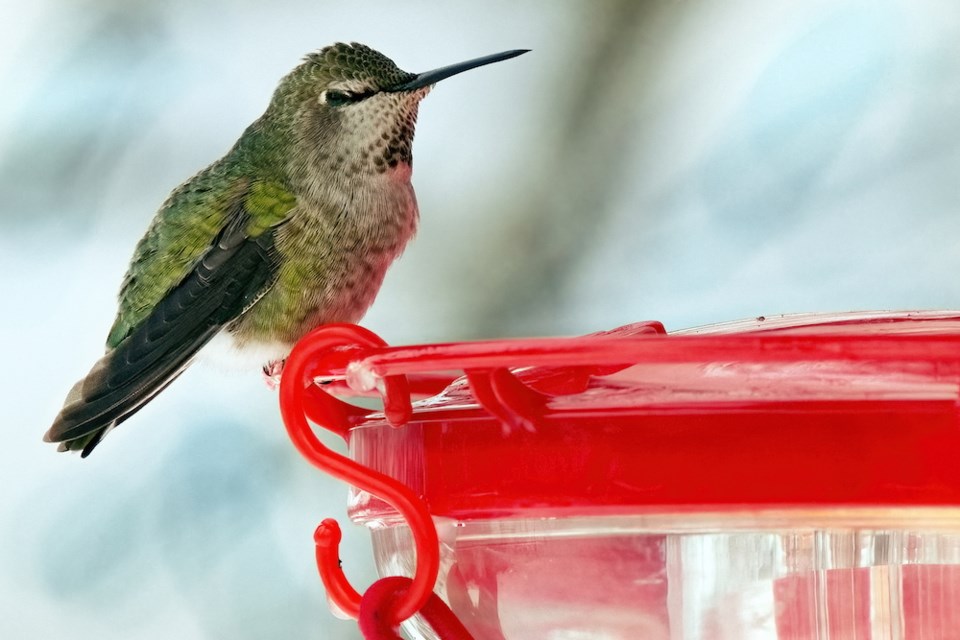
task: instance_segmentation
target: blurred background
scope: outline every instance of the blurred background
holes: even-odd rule
[[[310,51],[339,40],[368,43],[413,72],[511,48],[534,49],[526,56],[441,83],[420,108],[414,179],[422,215],[420,235],[393,269],[364,323],[393,344],[503,336],[581,334],[654,318],[671,329],[762,314],[863,309],[953,308],[960,306],[960,4],[947,0],[648,2],[327,2],[320,0],[138,0],[39,0],[0,6],[0,287],[5,295],[1,317],[3,444],[0,455],[0,638],[357,638],[356,628],[329,615],[313,563],[312,530],[327,515],[343,520],[346,488],[315,473],[287,443],[274,394],[263,386],[259,371],[225,371],[199,363],[85,460],[57,454],[40,440],[70,387],[98,357],[115,311],[115,296],[133,247],[168,191],[227,150],[245,126],[262,112],[278,79]],[[358,585],[374,579],[367,535],[358,527],[346,527],[345,570]]]

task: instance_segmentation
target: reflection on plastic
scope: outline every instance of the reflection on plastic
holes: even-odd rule
[[[462,522],[442,537],[442,570],[437,590],[476,638],[642,638],[652,640],[690,639],[851,640],[953,638],[960,622],[960,544],[956,514],[951,533],[931,529],[901,530],[911,514],[890,511],[887,530],[861,529],[853,520],[833,531],[813,529],[819,514],[797,511],[793,528],[780,523],[772,530],[735,530],[740,517],[759,527],[757,514],[724,513],[713,523],[701,520],[699,529],[683,514],[651,520],[638,517],[564,519],[493,519]],[[409,532],[404,526],[372,530],[378,565],[383,572],[394,572],[408,564]],[[427,628],[410,625],[411,637],[434,637]]]

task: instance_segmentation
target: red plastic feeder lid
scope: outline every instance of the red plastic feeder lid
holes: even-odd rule
[[[957,403],[960,396],[960,311],[780,316],[666,334],[658,323],[643,323],[588,337],[520,340],[346,350],[326,359],[317,377],[346,382],[354,392],[382,389],[385,376],[406,375],[413,393],[433,392],[452,379],[451,369],[467,372],[438,395],[414,403],[412,414],[400,429],[388,425],[382,413],[350,415],[349,445],[354,460],[403,482],[426,501],[432,515],[457,518],[618,513],[758,506],[768,508],[803,506],[960,506],[960,434]],[[351,502],[351,517],[363,521],[390,519],[391,508],[362,491]]]

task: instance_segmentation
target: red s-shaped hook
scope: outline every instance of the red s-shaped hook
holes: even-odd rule
[[[409,588],[393,604],[392,611],[385,612],[386,620],[396,625],[418,612],[430,598],[439,573],[439,545],[435,527],[424,502],[406,486],[385,475],[367,468],[329,449],[321,443],[307,421],[307,414],[320,425],[345,437],[354,422],[369,413],[339,400],[317,388],[313,380],[315,371],[307,371],[308,366],[316,366],[322,355],[346,347],[377,348],[387,346],[376,334],[355,325],[338,324],[319,327],[299,342],[286,361],[280,386],[281,413],[291,440],[303,456],[320,469],[391,504],[407,520],[414,538],[416,551],[416,571]],[[329,597],[335,606],[354,619],[359,616],[361,595],[350,585],[339,566],[338,549],[340,533],[335,521],[325,520],[316,533],[318,567]],[[387,376],[384,380],[384,407],[389,421],[395,425],[404,424],[412,415],[405,376]],[[306,404],[308,393],[311,406]]]

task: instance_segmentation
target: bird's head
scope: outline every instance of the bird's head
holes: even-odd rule
[[[411,149],[419,103],[436,82],[467,70],[520,55],[523,50],[505,52],[418,74],[403,71],[389,58],[365,45],[338,43],[307,55],[304,61],[280,82],[267,113],[292,127],[294,142],[327,170],[350,174],[359,172],[382,173],[403,164],[408,168],[412,160]]]

